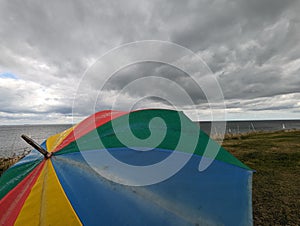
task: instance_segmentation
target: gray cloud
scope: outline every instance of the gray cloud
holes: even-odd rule
[[[206,98],[204,93],[202,90],[192,78],[187,74],[179,69],[172,66],[161,63],[151,62],[143,62],[145,63],[140,63],[129,66],[119,71],[111,77],[107,84],[104,86],[104,90],[121,90],[132,82],[137,81],[139,78],[144,77],[142,78],[153,76],[159,77],[167,79],[171,82],[177,83],[191,98],[196,104],[202,103],[206,102]],[[137,89],[133,90],[128,90],[129,95],[138,96],[143,96],[147,95],[155,90],[156,94],[160,92],[159,87],[154,79],[153,83],[142,86]],[[170,91],[168,95],[172,96],[179,90],[175,89]],[[183,100],[178,99],[177,105],[185,106]],[[152,97],[152,100],[160,101],[167,102],[160,98],[156,98]]]
[[[54,121],[72,113],[72,101],[81,77],[87,68],[99,57],[116,46],[129,42],[146,39],[157,39],[175,42],[192,50],[202,57],[219,81],[229,110],[237,117],[236,112],[253,111],[272,116],[272,112],[279,111],[287,113],[296,117],[299,111],[300,75],[300,48],[299,41],[300,33],[299,0],[259,0],[249,1],[245,0],[183,1],[91,1],[11,1],[5,0],[0,2],[0,73],[11,73],[16,75],[18,79],[12,80],[1,78],[0,90],[1,94],[0,105],[0,123],[22,118],[21,114],[33,114],[32,119],[37,120],[39,115],[52,115]],[[197,107],[202,110],[206,103],[204,94],[189,77],[182,72],[173,68],[153,63],[146,63],[128,67],[121,70],[105,86],[104,93],[114,99],[124,86],[141,77],[157,75],[174,81],[187,91]],[[120,107],[124,107],[137,98],[153,91],[162,92],[154,84],[145,84],[134,90],[129,90]],[[169,104],[160,98],[151,97],[139,105],[151,106],[155,103],[161,107]],[[97,103],[98,110],[109,106],[109,97],[102,96]],[[90,95],[97,95],[97,84],[93,80]],[[183,108],[188,108],[179,97],[177,105]],[[87,113],[85,107],[89,105],[87,100],[82,106],[82,115]]]

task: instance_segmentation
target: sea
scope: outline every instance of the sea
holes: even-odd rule
[[[54,125],[0,125],[0,157],[11,157],[22,154],[31,150],[32,149],[26,142],[22,140],[21,135],[24,134],[34,139],[37,143],[41,143],[50,136],[56,134],[65,130],[71,127],[73,125],[67,124]],[[283,130],[300,129],[300,120],[264,120],[260,121],[230,121],[226,122],[226,128],[225,133],[230,134],[245,133],[255,131],[272,131]],[[204,122],[199,122],[197,123],[203,131],[212,136],[218,134],[224,122],[215,122],[213,123],[206,121]]]
[[[43,143],[45,139],[50,136],[61,132],[71,127],[72,125],[65,124],[59,125],[55,125],[49,124],[51,125],[0,125],[0,157],[11,157],[22,154],[27,151],[29,151],[32,149],[21,137],[22,133],[30,137],[38,143]]]

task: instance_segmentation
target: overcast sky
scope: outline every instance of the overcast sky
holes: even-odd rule
[[[21,1],[1,0],[0,8],[0,124],[47,123],[72,123],[72,109],[74,97],[84,72],[93,65],[99,57],[114,48],[126,43],[143,40],[159,40],[172,42],[189,49],[199,55],[208,66],[219,83],[224,96],[226,108],[226,116],[227,120],[260,119],[300,119],[300,0],[249,0],[141,1],[89,1],[57,1]],[[119,109],[153,107],[169,107],[169,101],[152,95],[165,92],[155,82],[140,84],[137,90],[130,89],[118,96],[121,88],[142,77],[159,76],[172,80],[185,89],[194,102],[197,112],[190,111],[180,97],[175,107],[184,109],[191,117],[199,112],[202,120],[210,120],[210,111],[204,93],[194,84],[184,72],[167,65],[149,62],[128,66],[119,71],[105,84],[104,91],[100,95],[96,84],[85,91],[90,95],[98,95],[96,110],[102,110],[109,107],[114,97],[118,97]],[[84,101],[80,104],[82,109],[77,109],[75,122],[87,114]],[[141,98],[151,94],[152,96],[138,102]]]

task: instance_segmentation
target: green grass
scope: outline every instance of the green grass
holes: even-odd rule
[[[250,167],[256,170],[253,177],[253,211],[254,225],[300,225],[300,137],[300,131],[281,131],[277,132],[263,132],[236,136],[225,139],[222,146]]]

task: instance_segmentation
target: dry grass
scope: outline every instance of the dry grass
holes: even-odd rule
[[[253,209],[254,225],[300,225],[300,131],[280,131],[278,132],[263,132],[234,136],[225,138],[223,145],[225,148],[250,167],[256,170],[253,177]]]

